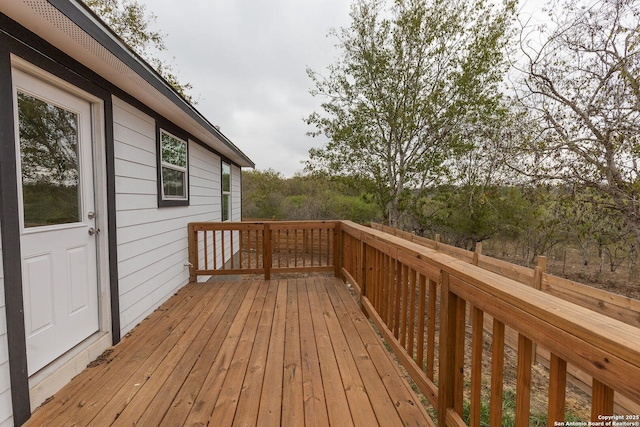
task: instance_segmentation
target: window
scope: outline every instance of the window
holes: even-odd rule
[[[229,221],[231,218],[231,169],[229,164],[222,163],[222,175],[221,179],[222,183],[222,221]]]
[[[164,203],[165,206],[176,205],[184,205],[188,204],[188,175],[187,142],[161,129],[160,132],[160,165],[161,171],[160,175],[161,183],[160,189],[162,193],[161,201],[175,201],[180,203]]]

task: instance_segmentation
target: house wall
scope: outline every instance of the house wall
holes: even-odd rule
[[[199,221],[219,221],[221,217],[221,157],[189,140],[189,183],[190,205],[181,207],[157,207],[156,140],[155,119],[117,98],[113,99],[116,194],[116,213],[119,293],[120,297],[121,334],[125,334],[179,289],[188,283],[189,277],[188,262],[187,223]],[[239,190],[239,168],[231,174],[238,177],[233,187],[232,200],[239,199],[233,209],[233,218],[240,218],[240,193],[234,194]]]
[[[12,403],[10,385],[10,375],[8,353],[7,328],[5,304],[4,285],[4,271],[2,259],[2,248],[0,242],[0,427],[13,426]]]

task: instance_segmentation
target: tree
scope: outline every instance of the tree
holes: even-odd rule
[[[268,169],[263,171],[257,170],[242,171],[242,195],[243,217],[258,219],[282,218],[284,213],[282,207],[284,198],[282,191],[285,180],[281,173],[272,169]]]
[[[145,5],[137,2],[137,0],[84,0],[85,4],[90,8],[117,34],[121,37],[123,41],[141,57],[153,66],[160,75],[187,101],[192,104],[197,103],[188,93],[192,88],[192,84],[180,82],[171,64],[161,60],[157,57],[158,53],[166,50],[163,34],[150,28],[151,24],[155,22],[156,17],[153,13],[147,14]]]
[[[351,25],[334,34],[342,51],[342,59],[329,67],[329,76],[325,78],[311,70],[307,71],[315,86],[312,95],[324,97],[323,114],[316,112],[306,118],[307,123],[316,127],[313,136],[325,135],[329,140],[323,148],[310,150],[309,169],[368,179],[375,183],[374,194],[390,225],[399,225],[412,197],[420,190],[439,182],[447,175],[447,163],[456,155],[467,150],[471,144],[469,137],[480,129],[485,118],[494,119],[502,113],[499,88],[505,69],[503,56],[515,3],[509,0],[500,9],[483,0],[463,1],[433,0],[397,0],[388,8],[384,0],[356,0],[351,9]]]
[[[599,0],[588,5],[575,0],[570,0],[561,7],[557,1],[550,4],[549,10],[562,12],[555,14],[550,12],[550,30],[543,29],[541,43],[523,33],[522,49],[526,57],[523,86],[519,94],[521,100],[541,126],[539,136],[524,144],[523,148],[530,160],[527,168],[522,168],[523,172],[538,180],[558,180],[570,187],[591,188],[600,193],[603,199],[611,200],[610,207],[621,214],[626,226],[640,245],[640,179],[637,159],[640,155],[640,36],[640,4],[634,0]]]

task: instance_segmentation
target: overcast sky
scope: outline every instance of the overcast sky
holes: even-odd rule
[[[164,32],[167,51],[160,57],[170,60],[181,81],[191,83],[194,87],[190,94],[197,100],[196,108],[256,163],[256,169],[273,168],[288,177],[303,169],[302,161],[308,158],[308,148],[322,146],[324,141],[321,137],[313,138],[305,135],[312,129],[303,122],[303,118],[314,111],[320,111],[320,100],[309,95],[312,84],[305,71],[308,66],[324,75],[326,67],[335,61],[340,52],[335,48],[336,39],[328,36],[329,29],[349,26],[349,0],[138,0],[157,16],[154,28]],[[527,0],[530,4],[537,0]]]

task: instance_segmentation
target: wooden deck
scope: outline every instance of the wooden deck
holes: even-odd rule
[[[157,426],[209,425],[214,426],[247,425],[270,426],[371,426],[433,425],[426,412],[340,279],[317,276],[299,279],[236,281],[188,285],[139,325],[106,355],[81,374],[34,413],[26,425],[71,426]]]

